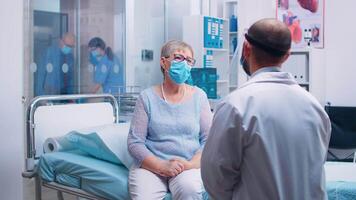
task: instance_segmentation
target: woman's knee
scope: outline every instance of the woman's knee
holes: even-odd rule
[[[186,200],[195,199],[202,199],[203,188],[203,184],[200,175],[193,175],[190,173],[186,173],[188,174],[183,174],[182,173],[183,177],[176,177],[176,179],[175,180],[171,182],[170,187],[174,199],[188,199]]]
[[[135,169],[131,169],[130,171],[128,183],[129,185],[129,191],[130,195],[133,200],[145,199],[163,199],[167,192],[167,186],[162,178],[155,174],[147,170],[141,168],[137,168]]]

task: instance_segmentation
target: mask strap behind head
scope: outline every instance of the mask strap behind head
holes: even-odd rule
[[[245,36],[246,40],[252,45],[257,47],[275,56],[282,56],[286,54],[288,52],[286,51],[280,50],[267,45],[253,38],[249,35],[246,32]]]

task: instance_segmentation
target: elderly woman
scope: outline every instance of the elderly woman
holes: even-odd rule
[[[187,44],[181,41],[168,41],[162,48],[160,64],[164,79],[163,83],[145,90],[141,93],[137,102],[128,138],[128,148],[130,153],[136,161],[135,165],[131,168],[129,176],[129,190],[132,199],[163,199],[169,190],[172,193],[173,199],[180,199],[184,200],[195,199],[202,199],[203,187],[200,172],[200,162],[202,150],[206,141],[211,123],[212,115],[206,94],[201,89],[185,84],[185,82],[190,76],[190,69],[195,63],[193,56],[193,49]]]

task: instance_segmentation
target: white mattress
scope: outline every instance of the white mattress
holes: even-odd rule
[[[325,167],[326,181],[341,181],[356,182],[356,163],[344,162],[326,162]]]

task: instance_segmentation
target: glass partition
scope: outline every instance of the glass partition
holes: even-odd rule
[[[127,22],[132,29],[132,34],[127,34],[128,48],[128,61],[130,64],[127,75],[129,84],[139,86],[141,90],[151,86],[162,82],[163,78],[160,68],[160,51],[162,46],[166,41],[175,39],[182,40],[183,38],[183,16],[197,15],[201,14],[201,4],[202,0],[135,0],[130,2],[133,8],[133,18],[127,18]]]
[[[135,0],[131,2],[133,7],[133,17],[127,19],[132,27],[132,34],[128,35],[127,38],[129,44],[131,48],[128,52],[130,58],[129,62],[131,63],[128,73],[128,81],[133,85],[139,86],[142,90],[152,85],[160,83],[163,79],[160,69],[160,49],[165,40],[164,35],[164,0]]]
[[[25,47],[24,57],[25,73],[25,91],[30,98],[35,96],[42,95],[77,94],[82,93],[117,93],[125,87],[125,58],[124,54],[125,44],[125,1],[123,0],[46,0],[28,0],[25,6],[25,39],[24,43]]]

